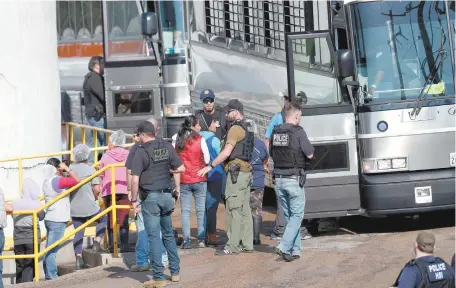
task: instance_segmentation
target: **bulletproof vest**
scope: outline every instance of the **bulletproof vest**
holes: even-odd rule
[[[141,188],[145,190],[159,190],[166,189],[170,188],[170,174],[169,170],[170,164],[170,159],[168,147],[169,147],[163,139],[157,139],[150,142],[145,146],[141,146],[137,149],[143,148],[148,156],[149,160],[149,165],[146,170],[142,172],[139,183]]]
[[[284,127],[283,124],[275,127],[272,133],[271,138],[271,155],[273,159],[274,163],[274,168],[282,169],[295,168],[305,168],[306,158],[302,151],[301,147],[298,145],[299,141],[293,141],[293,139],[297,138],[299,133],[303,128],[297,125],[290,127]]]
[[[434,262],[428,262],[423,260],[419,258],[411,260],[406,264],[404,268],[408,266],[415,266],[420,273],[422,281],[418,286],[418,288],[446,288],[455,287],[454,273],[451,267],[442,259],[436,256]],[[399,278],[402,272],[402,270],[393,286],[397,287],[398,285]]]
[[[248,130],[249,124],[243,121],[234,121],[229,129],[237,125],[242,127],[245,131],[245,135],[244,139],[237,143],[234,148],[231,154],[226,161],[231,161],[235,159],[239,159],[245,161],[250,161],[252,154],[254,146],[254,133]],[[223,138],[222,149],[223,149],[226,143],[228,132]]]
[[[216,128],[216,130],[215,134],[217,138],[222,139],[224,135],[225,137],[226,131],[226,125],[227,125],[226,121],[226,117],[225,117],[223,108],[222,108],[218,105],[214,107],[214,114],[211,115],[214,121],[218,121],[219,127]],[[205,123],[203,118],[201,116],[200,122],[202,131],[209,131],[209,127],[211,123]],[[196,115],[200,114],[205,113],[202,109],[200,109],[194,114]]]

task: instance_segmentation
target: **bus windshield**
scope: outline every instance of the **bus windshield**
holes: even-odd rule
[[[360,101],[364,104],[417,99],[424,88],[427,97],[439,97],[454,96],[454,80],[448,29],[445,1],[385,1],[383,2],[370,2],[354,4],[351,10],[351,15],[355,47],[358,77],[361,88]],[[454,11],[449,11],[451,27],[454,27]],[[454,31],[451,32],[454,40]]]

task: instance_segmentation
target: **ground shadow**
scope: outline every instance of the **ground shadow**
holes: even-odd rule
[[[112,273],[107,277],[112,279],[127,278],[127,277],[133,279],[142,283],[142,282],[149,281],[151,277],[147,277],[152,273],[150,271],[142,272],[132,272],[127,269],[120,267],[108,267],[104,269],[104,270],[110,273]]]

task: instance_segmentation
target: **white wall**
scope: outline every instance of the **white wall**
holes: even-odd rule
[[[57,47],[56,3],[52,1],[20,1],[11,0],[0,3],[0,159],[10,158],[27,155],[51,153],[61,151],[60,108],[60,90]],[[0,168],[0,186],[4,192],[6,198],[13,198],[19,196],[18,170]],[[42,165],[35,168],[24,170],[24,177],[32,177],[40,187],[42,183]],[[24,167],[29,167],[46,161],[46,159],[24,161]],[[9,216],[8,226],[5,232],[7,237],[12,235],[12,220]],[[0,163],[0,167],[17,167],[17,162]]]

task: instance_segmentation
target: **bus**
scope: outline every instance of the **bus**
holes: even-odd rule
[[[108,129],[123,129],[129,133],[138,122],[150,116],[154,116],[162,120],[163,136],[172,135],[176,132],[184,117],[192,113],[186,76],[186,58],[184,40],[185,33],[184,28],[183,1],[57,1],[58,53],[59,57],[61,90],[69,95],[71,106],[71,117],[74,122],[85,123],[83,100],[82,85],[90,57],[98,55],[105,57],[106,120]],[[142,35],[141,26],[141,14],[146,11],[157,12],[161,33],[154,38],[154,44],[159,52],[154,57],[152,48]]]
[[[236,97],[244,104],[245,115],[254,125],[257,137],[263,138],[271,117],[282,109],[283,101],[279,95],[285,90],[302,105],[302,125],[315,148],[314,156],[307,168],[305,219],[311,219],[363,215],[371,217],[399,214],[415,214],[439,210],[453,210],[455,201],[455,99],[454,44],[455,38],[454,1],[351,1],[131,1],[128,5],[136,3],[138,16],[144,12],[154,12],[158,19],[158,32],[151,41],[144,40],[139,29],[133,38],[110,35],[115,26],[110,19],[115,4],[101,3],[103,50],[106,60],[106,96],[113,111],[130,94],[148,90],[148,99],[154,99],[154,109],[147,108],[147,114],[161,114],[171,136],[184,115],[202,107],[198,94],[205,89],[212,89],[216,94],[216,104],[221,105]],[[108,111],[108,125],[122,126],[114,123],[131,123],[143,114],[123,115]],[[135,53],[125,52],[117,47],[137,42]],[[155,60],[152,50],[159,51]]]

